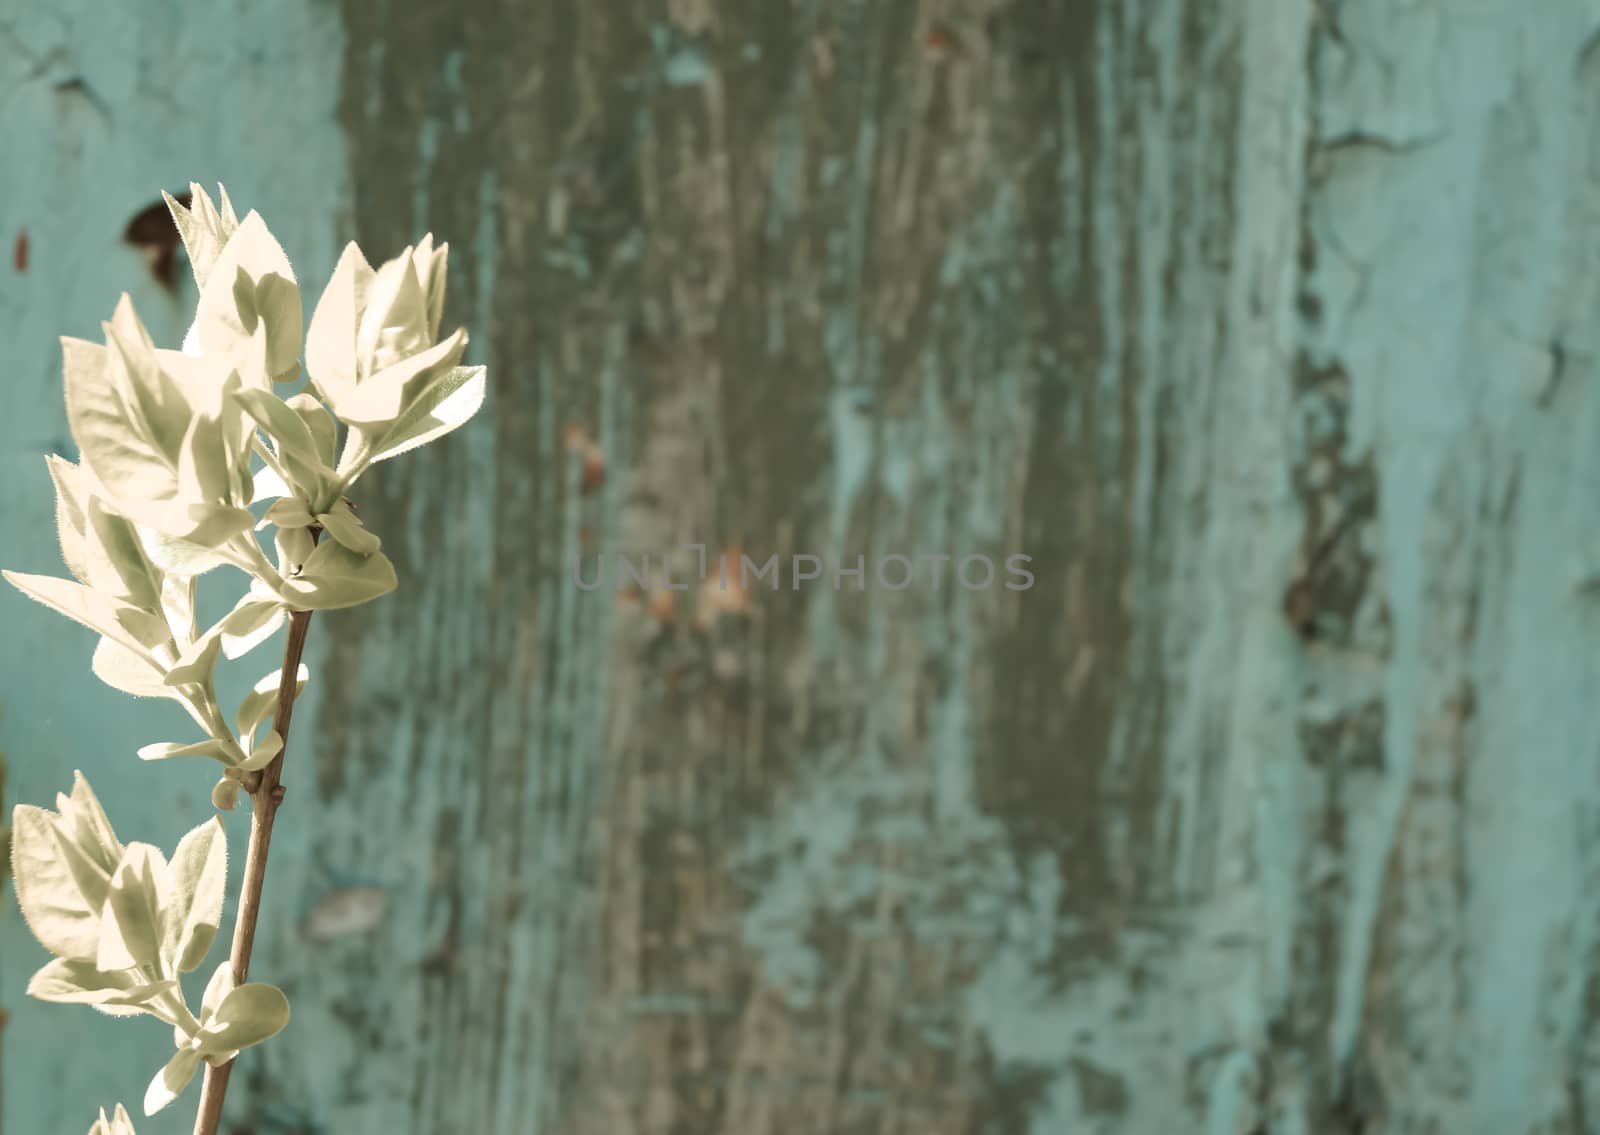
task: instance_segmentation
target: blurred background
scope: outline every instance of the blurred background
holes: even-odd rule
[[[309,700],[297,711],[253,974],[288,990],[295,1016],[285,1036],[243,1056],[228,1099],[231,1135],[1400,1135],[1576,1135],[1599,1130],[1600,744],[1600,417],[1594,324],[1600,268],[1600,6],[1585,0],[849,0],[455,0],[147,0],[116,6],[0,0],[0,344],[0,562],[25,572],[58,570],[45,452],[74,455],[61,407],[59,333],[92,338],[125,290],[161,344],[176,346],[193,311],[194,284],[159,227],[128,227],[167,190],[218,182],[269,222],[313,294],[349,238],[379,262],[429,231],[451,244],[449,314],[492,377],[488,406],[469,427],[366,478],[357,505],[399,567],[398,594],[312,623]],[[83,768],[123,836],[170,845],[209,811],[210,776],[191,764],[140,765],[135,748],[183,731],[176,709],[132,702],[89,675],[92,638],[10,590],[0,595],[0,732],[10,802],[48,803]],[[101,1104],[139,1101],[169,1042],[163,1027],[23,997],[43,958],[7,896],[0,917],[0,1127],[6,1135],[82,1133]],[[768,556],[1031,555],[1032,588],[845,585],[623,593],[574,586],[572,556],[659,556],[682,544]],[[198,1088],[139,1132],[188,1132]],[[247,817],[229,816],[236,887]]]

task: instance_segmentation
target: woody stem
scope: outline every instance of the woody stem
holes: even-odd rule
[[[297,678],[312,611],[295,611],[291,613],[272,729],[284,740],[284,747],[260,773],[260,779],[246,785],[252,802],[252,821],[230,959],[235,985],[243,985],[247,979],[259,913],[273,825],[284,794],[281,777],[297,686]],[[234,1061],[215,1067],[207,1064],[194,1135],[216,1135]]]

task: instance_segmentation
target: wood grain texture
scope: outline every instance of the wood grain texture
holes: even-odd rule
[[[487,411],[460,435],[376,472],[357,504],[399,567],[398,595],[318,626],[253,972],[291,993],[292,1029],[239,1067],[229,1099],[234,1135],[478,1135],[1146,1135],[1581,1135],[1600,1121],[1597,771],[1596,351],[1596,13],[1577,1],[1454,0],[1397,6],[1370,0],[797,0],[753,6],[677,0],[551,4],[354,0],[305,9],[329,60],[293,99],[306,147],[341,162],[321,207],[304,159],[258,204],[287,240],[315,212],[299,262],[323,273],[346,235],[383,257],[429,230],[451,243],[451,309],[494,379]],[[685,544],[870,565],[891,554],[1031,554],[1031,590],[875,586],[753,587],[734,611],[727,592],[580,590],[572,557],[655,557]],[[34,1082],[51,1057],[107,1028],[17,1004],[23,974],[7,963],[6,1123],[22,1130],[75,1130]],[[6,651],[0,743],[17,766],[48,750],[11,794],[35,800],[69,773],[86,728],[10,700],[45,687]],[[0,498],[7,548],[44,515],[43,475]],[[177,825],[145,769],[124,777],[129,819]],[[249,71],[218,83],[251,105],[278,95],[278,81]],[[62,152],[68,133],[32,124],[40,153]],[[51,247],[32,222],[30,279]]]

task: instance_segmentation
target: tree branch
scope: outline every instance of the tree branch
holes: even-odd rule
[[[252,821],[230,959],[236,985],[246,983],[257,925],[273,825],[284,794],[281,779],[297,685],[299,668],[312,611],[291,611],[273,727],[283,740],[285,746],[247,787],[252,800]],[[217,1135],[225,1096],[234,1061],[218,1067],[206,1066],[194,1135]]]

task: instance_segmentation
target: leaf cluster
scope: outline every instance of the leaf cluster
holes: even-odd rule
[[[197,1015],[185,1003],[178,977],[199,968],[218,933],[225,890],[227,847],[220,819],[214,816],[182,837],[170,860],[149,843],[121,843],[81,771],[70,795],[58,794],[55,811],[22,804],[14,809],[12,847],[18,903],[31,932],[54,957],[29,981],[28,994],[45,1001],[88,1004],[111,1016],[150,1015],[172,1026],[176,1052],[151,1082],[145,1098],[145,1114],[154,1114],[177,1096],[204,1060],[220,1066],[242,1049],[268,1039],[288,1024],[289,1006],[280,989],[256,982],[235,986],[231,966],[226,960],[213,971]]]
[[[166,197],[199,288],[195,318],[180,351],[157,347],[125,294],[102,327],[103,342],[62,338],[67,419],[80,459],[46,458],[56,497],[56,533],[68,578],[6,571],[3,577],[26,595],[96,632],[92,670],[104,683],[132,696],[173,701],[198,726],[200,736],[143,745],[142,760],[200,756],[223,766],[211,799],[223,811],[284,748],[271,723],[286,679],[303,689],[307,671],[267,673],[229,714],[218,701],[218,663],[241,658],[275,634],[290,613],[353,607],[395,589],[395,569],[351,502],[351,489],[371,467],[448,434],[478,411],[487,393],[484,368],[463,365],[465,331],[440,335],[449,247],[427,238],[376,268],[350,243],[306,322],[297,279],[283,250],[256,212],[239,218],[225,190],[214,201],[196,184],[186,205]],[[284,1028],[290,1011],[282,991],[263,983],[236,984],[231,964],[216,967],[196,1014],[185,1002],[178,977],[199,966],[218,932],[226,879],[226,840],[217,816],[185,835],[169,859],[148,843],[120,843],[82,773],[54,812],[23,804],[13,810],[11,862],[20,906],[32,932],[55,957],[34,976],[28,992],[44,1000],[89,1004],[107,1015],[152,1015],[172,1026],[176,1052],[152,1081],[144,1101],[147,1115],[171,1102],[205,1061],[217,1067]],[[245,592],[217,622],[202,627],[197,610],[198,578],[225,565],[247,574]],[[121,1105],[110,1120],[103,1111],[91,1135],[133,1135]],[[259,535],[272,529],[270,553]]]

